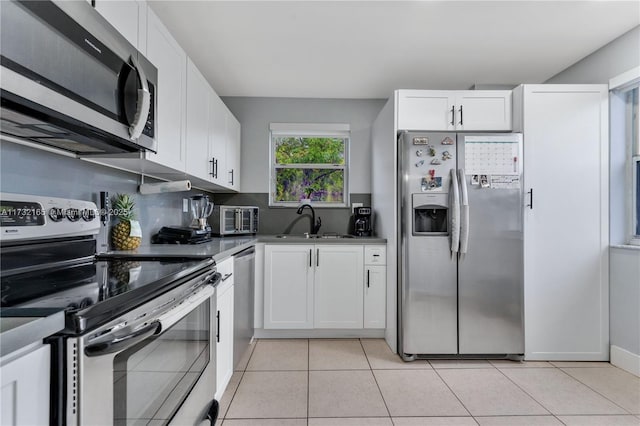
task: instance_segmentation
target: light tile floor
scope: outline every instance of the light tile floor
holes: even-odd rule
[[[302,339],[280,340],[258,340],[245,355],[222,398],[218,424],[225,426],[427,426],[502,425],[506,426],[581,425],[611,426],[622,425],[640,426],[640,379],[607,363],[577,362],[448,361],[442,360],[406,363],[393,353],[382,339]]]

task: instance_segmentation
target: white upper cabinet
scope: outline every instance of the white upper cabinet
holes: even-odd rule
[[[226,172],[227,168],[226,158],[227,142],[227,107],[217,95],[211,90],[212,94],[210,101],[210,140],[208,153],[209,159],[212,163],[212,182],[221,186],[228,186],[228,177]]]
[[[189,174],[198,178],[206,180],[211,180],[214,172],[214,164],[210,162],[209,154],[208,154],[210,139],[210,96],[211,89],[206,80],[190,59],[187,60],[187,91],[186,114],[186,141],[187,145],[186,156],[186,169]]]
[[[398,128],[402,130],[455,130],[455,93],[451,91],[404,90],[400,90],[398,100]]]
[[[512,99],[512,93],[508,90],[479,90],[457,91],[409,90],[398,90],[397,95],[397,112],[398,130],[446,131],[511,131]]]
[[[226,112],[226,131],[227,135],[226,142],[226,161],[227,177],[225,186],[236,191],[240,189],[240,153],[241,127],[239,122],[225,106]]]
[[[145,1],[141,0],[120,0],[116,1],[110,0],[96,0],[94,8],[123,36],[138,50],[144,54],[146,51],[147,6]]]
[[[507,131],[512,129],[512,92],[509,90],[475,90],[458,92],[456,99],[456,130],[463,131]]]
[[[156,66],[158,72],[157,109],[156,125],[158,148],[157,154],[150,154],[150,159],[156,161],[179,171],[185,171],[186,165],[186,138],[185,134],[186,110],[186,54],[152,10],[148,7],[147,16],[147,58]]]

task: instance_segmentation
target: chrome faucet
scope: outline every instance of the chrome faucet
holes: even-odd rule
[[[297,210],[297,214],[302,214],[303,211],[305,207],[307,207],[311,210],[312,216],[311,224],[310,229],[310,234],[313,235],[317,234],[321,226],[321,219],[319,216],[316,222],[315,212],[312,206],[308,204],[302,204]]]

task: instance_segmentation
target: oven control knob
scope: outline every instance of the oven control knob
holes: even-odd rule
[[[78,221],[80,218],[80,213],[79,209],[71,208],[66,210],[66,216],[69,221],[74,222]]]
[[[95,211],[90,209],[83,209],[81,215],[83,220],[87,222],[89,222],[93,220],[96,216]]]
[[[63,209],[59,208],[51,208],[49,211],[49,218],[54,222],[58,222],[62,220],[64,218],[65,214]]]

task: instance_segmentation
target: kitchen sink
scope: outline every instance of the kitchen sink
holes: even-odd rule
[[[306,234],[282,234],[276,235],[276,238],[288,239],[335,239],[354,238],[354,235],[342,234],[334,234],[330,233],[319,235],[315,234],[311,234],[304,233]]]

